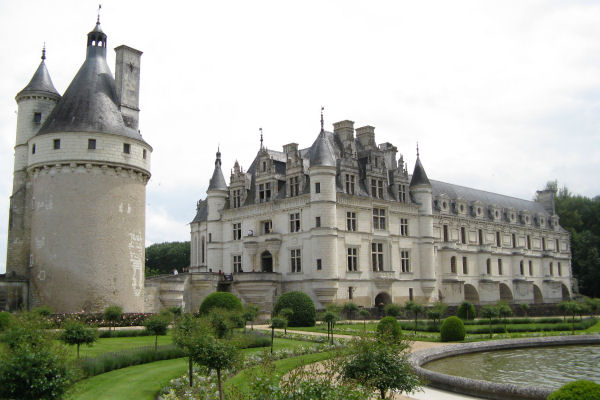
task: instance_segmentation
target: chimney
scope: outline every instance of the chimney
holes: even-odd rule
[[[376,145],[375,140],[374,126],[368,126],[368,125],[363,127],[357,128],[356,131],[357,138],[363,147],[374,146]]]
[[[142,52],[125,45],[122,45],[115,48],[116,56],[115,76],[117,93],[119,100],[119,104],[125,125],[128,127],[137,131],[139,124],[139,94],[140,72],[140,61]]]
[[[343,144],[344,143],[353,141],[354,137],[354,122],[349,120],[342,120],[344,121],[337,122],[333,124],[334,130],[334,134],[338,135]]]
[[[547,190],[536,191],[536,202],[541,203],[544,208],[550,215],[556,215],[555,204],[555,194],[554,190],[545,189]]]

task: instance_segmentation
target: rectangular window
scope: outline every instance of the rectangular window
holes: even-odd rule
[[[347,265],[348,271],[353,272],[357,271],[357,266],[358,256],[357,258],[358,249],[354,247],[350,247],[348,248],[347,249]]]
[[[291,253],[291,260],[290,258],[291,264],[291,271],[292,273],[296,273],[301,272],[301,254],[300,249],[292,249],[290,255]]]
[[[347,212],[347,230],[350,231],[356,231],[356,213],[354,212]]]
[[[478,236],[479,244],[482,245],[484,244],[483,237],[483,233],[482,229],[478,229]]]
[[[559,261],[557,264],[557,270],[558,276],[562,276],[562,269],[561,264]]]
[[[315,193],[319,193],[321,192],[320,183],[321,182],[316,182],[315,185]]]
[[[36,150],[36,144],[32,144],[31,153],[34,154],[35,154]]]
[[[267,234],[272,233],[272,221],[270,220],[266,220],[268,221],[263,221],[262,224],[263,234]]]
[[[317,228],[321,227],[321,217],[319,216],[318,215],[315,219],[315,225]]]
[[[208,242],[211,243],[212,243],[212,233],[208,233]]]
[[[53,149],[56,150],[60,149],[61,147],[61,143],[60,139],[54,139],[53,142]]]
[[[559,239],[556,239],[555,242],[555,252],[560,252],[560,246]]]
[[[498,259],[497,262],[498,270],[498,274],[501,275],[503,274],[503,272],[502,259]]]
[[[385,230],[386,228],[386,222],[385,209],[374,208],[373,211],[373,228],[377,230]]]
[[[353,293],[355,288],[353,287],[348,287],[348,296],[349,300],[352,300],[353,298]]]
[[[91,150],[95,150],[96,148],[96,139],[88,139],[88,149]]]
[[[496,232],[496,245],[497,247],[501,247],[501,236],[500,232]]]
[[[404,218],[400,218],[400,235],[403,236],[407,236],[409,235],[408,226],[408,219]]]
[[[522,259],[520,262],[520,275],[524,275],[524,263]]]
[[[531,238],[528,234],[527,236],[527,249],[530,250],[531,250]]]
[[[398,194],[399,201],[405,203],[406,201],[406,185],[404,184],[400,184],[398,188],[399,191]]]
[[[322,270],[322,259],[317,259],[316,262],[316,269],[318,270]]]
[[[355,194],[355,176],[351,174],[345,174],[346,193],[349,194]]]
[[[533,265],[531,259],[528,263],[529,275],[532,276],[533,276]]]
[[[236,273],[244,272],[242,270],[242,266],[241,255],[234,255],[233,258],[233,271]]]
[[[372,197],[383,199],[383,180],[379,179],[371,179],[371,191]]]
[[[237,208],[241,207],[241,191],[240,189],[237,189],[233,190],[233,197],[232,195],[233,201],[233,208]]]
[[[487,275],[491,275],[491,259],[488,258],[486,261],[486,271]]]
[[[299,176],[295,176],[295,177],[290,178],[290,197],[298,196],[299,195],[300,181],[300,177]]]
[[[545,251],[546,251],[546,241],[544,237],[542,237],[542,250]]]
[[[241,223],[233,223],[233,240],[241,240]]]
[[[414,299],[413,288],[409,288],[409,301],[413,301]]]
[[[35,112],[33,122],[40,125],[42,117],[42,113],[38,112]]]
[[[146,159],[147,157],[147,150],[145,149],[143,149],[142,153],[143,159]]]
[[[456,261],[456,257],[454,256],[452,256],[450,260],[450,271],[452,274],[456,274],[457,272]]]
[[[462,244],[466,244],[466,231],[465,227],[461,227],[461,242]]]
[[[290,232],[299,232],[300,230],[300,213],[291,213],[293,214],[289,214],[290,224]]]
[[[271,197],[271,184],[272,183],[269,182],[265,183],[259,184],[259,203],[262,203],[270,201]]]
[[[401,272],[406,273],[410,272],[410,255],[409,250],[401,250],[400,254],[401,262]]]
[[[554,275],[553,264],[551,261],[549,264],[549,272],[550,276],[553,276]]]
[[[517,243],[516,236],[513,232],[512,237],[512,242],[513,248],[516,248],[517,247]]]
[[[262,172],[266,172],[267,166],[267,165],[266,161],[263,161],[262,164]]]
[[[443,240],[444,242],[448,242],[449,237],[448,234],[448,225],[443,225]]]
[[[463,274],[466,275],[468,274],[468,264],[467,257],[462,257],[462,264]]]
[[[131,145],[128,143],[124,143],[123,146],[123,153],[128,154],[130,154],[131,149]]]
[[[383,243],[372,243],[372,265],[373,271],[383,271],[384,269],[383,250]]]

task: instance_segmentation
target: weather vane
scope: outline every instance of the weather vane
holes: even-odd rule
[[[100,24],[100,11],[102,6],[101,5],[100,3],[98,6],[97,24]]]
[[[324,108],[322,105],[321,110],[321,131],[325,130],[324,129],[324,119],[323,114]]]
[[[42,56],[41,59],[44,60],[46,59],[46,45],[44,41],[42,52]]]
[[[262,150],[263,146],[263,131],[262,127],[259,128],[260,134],[260,147]]]
[[[419,157],[419,149],[418,140],[416,146],[417,153],[417,157]]]

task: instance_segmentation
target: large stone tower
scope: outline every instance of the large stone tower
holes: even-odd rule
[[[143,139],[138,130],[139,73],[141,52],[126,46],[117,46],[117,83],[106,62],[107,36],[101,31],[99,21],[88,35],[85,61],[61,99],[53,86],[43,61],[29,85],[17,95],[19,110],[15,156],[14,188],[11,200],[7,269],[29,279],[29,306],[47,305],[57,312],[99,311],[108,305],[118,304],[127,312],[143,312],[144,300],[145,188],[150,175],[150,157],[152,149]]]

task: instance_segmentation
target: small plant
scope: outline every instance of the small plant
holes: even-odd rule
[[[278,298],[274,308],[274,314],[277,315],[279,311],[285,308],[291,308],[293,311],[293,316],[288,322],[290,327],[302,327],[306,326],[311,327],[315,325],[316,319],[316,311],[314,303],[310,297],[302,292],[294,291],[292,292],[288,292],[283,294]]]
[[[464,340],[466,334],[464,325],[463,321],[459,318],[455,316],[452,316],[445,319],[441,327],[440,332],[440,337],[442,342],[455,341],[460,341]]]
[[[327,323],[327,336],[328,340],[331,340],[332,345],[333,343],[333,335],[334,331],[335,323],[338,319],[338,316],[334,313],[330,311],[329,311],[325,313],[323,317],[323,321]]]
[[[359,316],[363,319],[363,331],[366,331],[366,319],[371,316],[369,311],[365,309],[361,309],[359,312]]]
[[[123,312],[121,307],[116,305],[114,305],[107,307],[104,311],[103,316],[104,314],[104,319],[110,322],[110,326],[112,327],[112,331],[113,329],[114,331],[116,322],[120,320],[122,316]]]
[[[52,312],[52,309],[48,306],[43,305],[32,309],[31,311],[36,313],[41,316],[46,318],[51,316]]]
[[[0,332],[5,331],[3,330],[7,329],[10,324],[14,319],[14,316],[10,313],[5,311],[1,311],[3,312],[0,312]]]
[[[158,348],[158,336],[161,335],[161,336],[166,335],[170,319],[171,318],[167,319],[165,315],[154,315],[146,320],[145,324],[145,328],[148,333],[155,336],[155,352]]]
[[[288,322],[286,319],[279,317],[275,317],[273,318],[272,318],[270,326],[272,331],[271,334],[271,354],[273,353],[274,335],[274,330],[277,329],[283,329],[288,326]]]
[[[600,385],[594,382],[585,380],[578,380],[564,385],[559,389],[551,394],[546,400],[595,400],[600,399]]]
[[[507,318],[513,315],[512,309],[510,307],[507,303],[503,301],[499,301],[497,304],[498,316],[502,318],[504,323],[504,329],[506,333],[507,331]]]
[[[558,304],[559,309],[563,312],[563,317],[567,315],[571,315],[572,319],[571,322],[572,330],[572,334],[574,334],[575,315],[577,314],[579,310],[579,306],[576,302],[572,301],[564,301]]]
[[[215,370],[217,374],[219,393],[219,400],[225,400],[225,395],[222,383],[222,372],[237,365],[241,358],[239,350],[233,345],[225,341],[218,340],[209,335],[205,335],[197,340],[192,357],[194,362],[211,370]]]
[[[447,305],[441,302],[436,302],[426,313],[428,318],[433,320],[433,324],[437,327],[442,317],[446,311],[447,309]]]
[[[250,322],[251,324],[251,328],[253,331],[253,324],[257,317],[258,317],[260,310],[259,306],[252,304],[246,304],[243,308],[242,316],[245,322],[245,323]]]
[[[80,345],[83,344],[90,346],[98,340],[98,331],[96,328],[90,327],[79,321],[72,320],[65,322],[64,329],[59,336],[59,340],[63,341],[65,344],[77,346],[77,359],[80,359]]]
[[[476,315],[476,311],[474,305],[467,301],[463,301],[459,306],[455,315],[459,318],[463,320],[472,320],[474,319]]]
[[[291,320],[293,316],[293,310],[290,308],[284,308],[279,311],[279,316],[283,318],[287,321]],[[284,328],[284,334],[287,334],[287,322]]]
[[[379,340],[387,342],[394,343],[400,341],[402,337],[402,329],[399,322],[393,317],[389,316],[381,319],[377,325],[376,329]]]
[[[411,301],[410,301],[405,304],[404,308],[410,313],[414,313],[414,319],[415,323],[414,328],[414,332],[416,335],[418,322],[418,317],[419,313],[423,313],[425,310],[424,306],[418,303]]]
[[[359,310],[358,306],[354,303],[353,302],[349,302],[344,304],[342,308],[342,312],[346,317],[346,319],[352,319]]]
[[[499,315],[499,311],[497,306],[493,306],[489,305],[481,308],[480,312],[480,316],[483,318],[487,318],[489,321],[489,337],[492,338],[492,320],[498,316]]]
[[[519,307],[523,313],[524,317],[526,317],[528,316],[529,308],[530,310],[530,305],[526,303],[523,303],[519,305]]]
[[[210,310],[214,308],[220,308],[232,311],[242,311],[242,304],[240,300],[236,296],[231,293],[227,292],[214,292],[207,296],[202,302],[199,311],[200,315],[205,315],[209,314]]]
[[[400,305],[391,303],[392,304],[387,304],[384,309],[385,311],[386,316],[396,317],[396,318],[402,315],[402,308]]]

